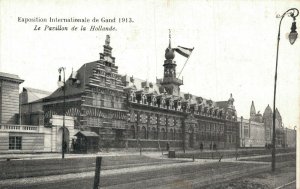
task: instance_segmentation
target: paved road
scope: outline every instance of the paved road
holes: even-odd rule
[[[87,157],[85,158],[79,158],[57,159],[44,159],[24,160],[4,161],[0,161],[1,172],[0,173],[0,180],[16,178],[22,178],[40,176],[56,175],[60,174],[75,173],[86,172],[95,170],[95,157]],[[103,157],[102,162],[102,170],[107,170],[125,168],[138,166],[149,165],[155,165],[172,163],[176,162],[177,163],[184,162],[184,160],[178,160],[153,158],[145,156],[133,155],[127,156],[111,156]]]
[[[227,179],[231,179],[235,177],[243,176],[245,174],[253,173],[256,171],[261,171],[269,167],[269,163],[262,164],[234,162],[214,162],[207,163],[199,162],[190,162],[177,164],[159,165],[130,168],[126,168],[117,170],[112,170],[102,171],[101,183],[101,187],[110,189],[117,188],[129,189],[134,188],[187,188],[189,187],[196,188]],[[74,173],[73,177],[51,179],[51,177],[40,182],[37,180],[36,182],[32,181],[27,183],[25,178],[23,183],[16,182],[12,185],[7,182],[7,186],[0,182],[0,188],[11,189],[13,188],[18,189],[36,189],[40,188],[47,189],[55,189],[62,188],[66,189],[70,188],[79,189],[92,188],[93,180],[93,171],[88,174],[79,176]]]
[[[236,178],[242,177],[251,174],[255,174],[270,169],[270,162],[248,161],[236,161],[233,159],[228,159],[223,162],[219,162],[216,160],[197,160],[193,163],[190,158],[188,162],[183,160],[179,160],[162,159],[158,157],[132,156],[115,156],[103,161],[103,168],[101,172],[101,188],[106,188],[110,189],[119,188],[129,189],[134,188],[167,188],[202,188],[213,183],[222,182]],[[23,166],[23,174],[14,174],[20,177],[35,176],[35,174],[46,176],[28,178],[0,180],[0,189],[36,189],[40,188],[47,189],[70,188],[79,189],[92,188],[94,173],[94,163],[95,157],[92,158],[77,159],[57,160],[40,160],[22,161],[0,162],[0,166],[3,170],[12,175],[17,171],[22,172]],[[60,166],[71,169],[71,172],[64,172],[63,175],[50,175],[51,171],[58,170]],[[88,167],[85,171],[79,169]],[[5,170],[2,165],[7,166]],[[265,159],[265,156],[260,157]],[[57,164],[57,161],[62,163]]]

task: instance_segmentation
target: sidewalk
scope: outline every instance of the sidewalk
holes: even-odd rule
[[[62,158],[62,154],[60,153],[42,153],[40,154],[0,154],[0,160],[4,161],[8,159],[19,160],[41,159],[58,159]],[[71,158],[79,158],[90,157],[103,156],[101,157],[110,156],[121,156],[136,155],[140,155],[140,152],[130,152],[123,151],[119,152],[101,152],[90,154],[72,154],[66,153],[65,156],[66,159]],[[147,155],[155,157],[163,156],[161,152],[153,152],[149,151],[151,152],[142,152],[142,155]]]
[[[7,159],[14,160],[21,160],[42,159],[58,159],[62,158],[62,157],[61,153],[41,153],[37,154],[0,154],[0,161],[6,161]],[[123,156],[136,155],[140,155],[140,151],[113,151],[111,152],[101,152],[90,154],[72,154],[66,153],[65,156],[66,159],[71,158],[77,158],[92,157],[103,156],[101,157],[110,156]],[[142,155],[148,156],[154,158],[158,158],[162,159],[167,157],[168,152],[166,151],[160,152],[162,151],[142,151]],[[238,160],[249,159],[254,159],[264,157],[268,157],[271,155],[267,154],[269,155],[259,155],[238,157]],[[235,158],[225,158],[220,161],[235,161]],[[280,156],[288,154],[294,154],[297,152],[290,152],[288,153],[284,153],[277,154],[275,155]],[[197,152],[196,150],[192,150],[190,151],[186,151],[186,154],[190,153]],[[184,160],[190,160],[193,158],[179,158],[177,159]],[[221,152],[236,151],[234,150],[225,150],[221,151],[222,150],[218,151]],[[214,151],[207,150],[205,151],[202,152],[212,152]],[[208,157],[207,160],[209,159]]]

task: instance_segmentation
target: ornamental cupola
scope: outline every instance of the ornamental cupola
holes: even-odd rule
[[[166,90],[167,94],[172,95],[179,96],[180,92],[180,90],[179,86],[183,84],[183,81],[177,78],[176,75],[176,63],[173,59],[175,58],[175,50],[172,48],[171,43],[171,34],[169,31],[169,44],[165,51],[165,56],[166,60],[165,60],[163,65],[164,67],[164,74],[163,79],[160,83],[162,87]]]
[[[173,48],[172,50],[171,43],[171,35],[169,35],[169,45],[166,49],[165,52],[165,56],[166,60],[171,60],[172,61],[175,57],[175,53]]]

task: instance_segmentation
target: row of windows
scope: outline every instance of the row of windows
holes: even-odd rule
[[[205,133],[203,132],[196,135],[196,141],[204,140],[211,141],[211,140],[214,141],[223,141],[224,137],[224,135],[223,134],[215,133],[217,134],[211,133],[213,134],[209,133]]]
[[[129,97],[129,101],[132,102],[148,105],[151,105],[156,106],[161,108],[165,108],[179,111],[190,112],[192,113],[206,115],[222,118],[225,112],[214,107],[209,107],[200,105],[193,107],[190,106],[190,104],[181,103],[181,101],[177,101],[172,99],[156,98],[155,96],[148,96],[144,94],[136,94],[133,90]],[[228,119],[231,119],[232,116],[228,116]]]
[[[101,107],[118,108],[123,108],[123,99],[124,98],[115,96],[107,95],[103,94],[93,93],[92,97],[94,98],[90,99],[86,99],[85,102],[86,104]]]
[[[136,131],[134,127],[132,126],[129,131],[129,135],[128,138],[137,139],[135,138],[144,139],[153,139],[168,140],[166,139],[173,140],[178,140],[182,139],[182,133],[178,133],[174,131],[176,130],[171,129],[168,133],[163,127],[158,133],[156,129],[157,128],[153,128],[147,132],[146,128],[145,127],[141,127],[141,129],[137,131]]]
[[[227,135],[227,142],[230,143],[235,143],[236,141],[236,139],[234,135]]]
[[[147,131],[145,127],[142,127],[137,130],[136,130],[134,126],[131,126],[128,132],[129,134],[128,138],[136,139],[137,137],[141,139],[158,139],[167,140],[165,139],[174,140],[181,140],[183,136],[181,132],[171,129],[167,132],[166,131],[164,128],[159,129],[158,132],[160,133],[157,133],[157,129],[153,127],[153,128]],[[196,136],[196,140],[215,140],[220,141],[224,140],[224,134],[222,133],[213,133],[202,132],[195,134]],[[193,135],[192,132],[191,135]]]
[[[219,124],[213,123],[200,123],[199,130],[200,131],[214,131],[223,132],[224,130],[224,126]]]

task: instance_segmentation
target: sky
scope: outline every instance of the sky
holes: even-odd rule
[[[275,17],[293,7],[300,9],[300,1],[254,1],[220,1],[172,0],[162,1],[148,0],[144,1],[130,0],[125,1],[107,0],[94,1],[88,0],[41,1],[33,0],[24,1],[10,0],[0,0],[0,71],[19,75],[25,82],[19,87],[30,87],[50,91],[57,89],[58,67],[66,67],[66,75],[70,75],[72,68],[77,71],[84,63],[99,60],[99,53],[103,51],[103,46],[106,35],[110,35],[113,51],[120,74],[132,75],[138,78],[154,82],[156,78],[161,78],[163,74],[164,53],[169,41],[169,28],[171,32],[172,47],[181,46],[195,48],[182,73],[184,84],[181,88],[181,92],[186,92],[215,101],[221,101],[228,100],[232,92],[238,117],[249,118],[251,103],[253,99],[257,111],[263,112],[268,104],[273,108],[274,77],[276,56],[277,33],[280,19]],[[284,126],[291,128],[300,123],[300,73],[300,39],[296,41],[294,45],[290,45],[287,37],[292,23],[292,18],[285,15],[281,27],[281,37],[279,51],[279,58],[276,105],[282,115]],[[56,18],[99,18],[99,23],[49,23],[49,17]],[[129,23],[101,23],[101,18],[108,19],[130,18],[135,22]],[[88,31],[92,25],[96,26],[115,27],[117,31]],[[181,70],[187,59],[176,53],[177,73]],[[69,31],[44,31],[45,24],[51,27],[59,26],[68,27]],[[46,18],[48,22],[20,22],[18,18]],[[71,31],[72,26],[76,26],[79,31]],[[80,31],[81,26],[87,27],[87,31]],[[40,31],[34,30],[35,26],[42,27]]]

